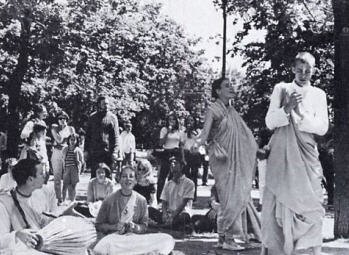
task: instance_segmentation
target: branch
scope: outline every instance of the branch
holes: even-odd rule
[[[311,16],[314,22],[318,22],[317,21],[314,16],[311,12],[308,6],[304,0],[301,1],[308,12],[310,16]]]

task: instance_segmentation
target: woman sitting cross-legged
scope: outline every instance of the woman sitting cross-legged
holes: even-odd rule
[[[88,185],[87,194],[87,201],[78,204],[75,208],[75,210],[87,217],[96,217],[97,215],[103,200],[109,195],[113,192],[113,182],[109,178],[111,174],[110,169],[107,164],[103,163],[99,163],[98,167],[96,171],[96,177],[91,179]]]
[[[120,178],[121,189],[114,192],[104,200],[96,220],[96,229],[104,235],[107,235],[98,242],[94,249],[95,254],[116,254],[120,255],[125,254],[169,254],[174,247],[174,240],[170,235],[164,234],[145,234],[147,227],[148,220],[147,203],[145,198],[133,190],[136,183],[135,170],[132,166],[124,166],[121,171],[121,180]]]

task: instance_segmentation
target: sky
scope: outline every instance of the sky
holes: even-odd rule
[[[221,70],[222,62],[221,63],[222,51],[222,39],[219,37],[215,37],[218,39],[209,39],[223,33],[223,22],[222,11],[215,6],[212,0],[146,0],[144,1],[157,2],[161,2],[163,6],[162,10],[163,14],[167,15],[183,26],[185,31],[191,36],[201,37],[202,39],[198,47],[205,49],[206,55],[211,65],[214,69]],[[241,28],[241,22],[237,25],[232,25],[233,17],[227,17],[227,48],[231,45],[234,40],[235,35]],[[227,56],[227,73],[232,69],[236,69],[240,70],[244,59],[238,56],[233,58]],[[263,40],[264,37],[263,32],[255,31],[249,35],[248,41]],[[214,57],[219,56],[219,60]],[[215,44],[218,40],[219,44]]]

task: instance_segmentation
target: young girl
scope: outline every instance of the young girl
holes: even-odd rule
[[[156,204],[156,190],[155,183],[156,185],[156,180],[153,175],[153,169],[151,163],[146,159],[141,159],[137,161],[136,177],[137,183],[134,187],[134,190],[146,198],[147,202],[147,204],[154,207]]]
[[[63,181],[63,201],[65,200],[67,189],[68,191],[69,200],[74,201],[76,193],[76,185],[79,181],[79,175],[81,171],[83,163],[83,155],[82,151],[78,146],[78,140],[76,134],[71,134],[68,138],[68,146],[63,149],[64,166]]]

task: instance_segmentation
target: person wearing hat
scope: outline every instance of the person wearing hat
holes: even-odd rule
[[[129,164],[131,165],[134,161],[134,157],[136,150],[136,144],[135,137],[132,133],[132,125],[130,121],[126,121],[124,125],[125,130],[121,133],[120,138],[120,150],[123,157],[123,165]]]
[[[75,130],[74,127],[68,125],[67,122],[69,118],[67,112],[61,111],[57,116],[58,123],[52,125],[51,131],[53,138],[53,149],[51,158],[51,162],[53,170],[54,178],[54,184],[56,196],[59,204],[62,203],[62,187],[63,171],[64,163],[63,150],[68,144],[68,138],[71,134],[75,134]]]
[[[194,185],[193,181],[186,177],[183,173],[183,164],[179,157],[172,157],[169,159],[170,163],[170,170],[172,175],[172,179],[167,182],[164,187],[161,194],[162,208],[161,212],[154,208],[150,207],[149,210],[149,216],[151,219],[159,224],[164,224],[165,227],[169,227],[176,230],[191,230],[190,222],[191,216],[191,212],[192,202],[194,198],[195,185]]]

